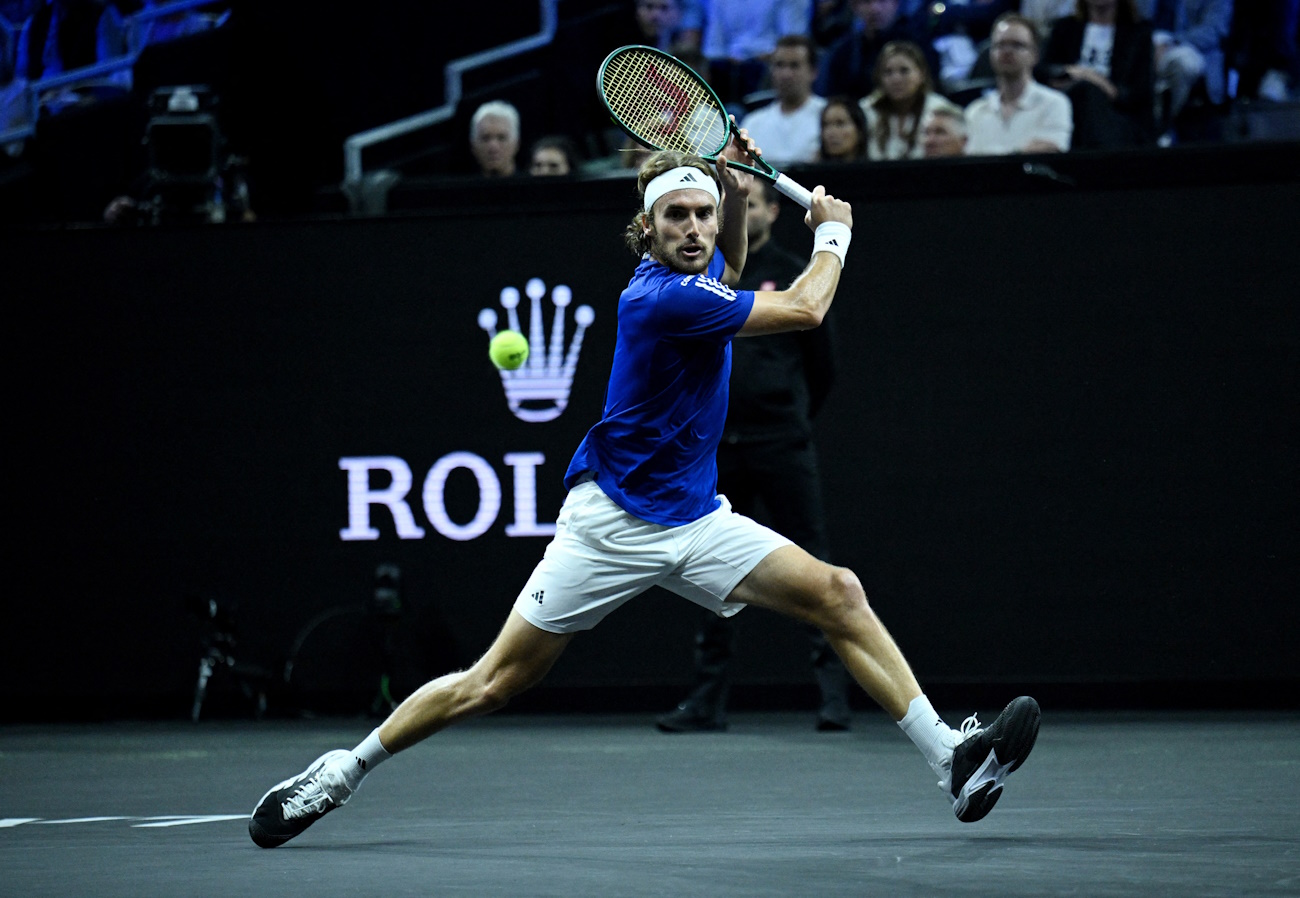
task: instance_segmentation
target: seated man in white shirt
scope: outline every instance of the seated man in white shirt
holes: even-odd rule
[[[1039,57],[1037,37],[1030,21],[1015,12],[999,16],[992,29],[990,62],[996,79],[996,88],[970,104],[966,109],[967,155],[1001,155],[1021,153],[1062,152],[1069,150],[1073,124],[1071,102],[1065,94],[1034,81],[1032,71]]]
[[[812,86],[817,74],[816,45],[806,35],[787,35],[778,39],[770,63],[770,79],[777,96],[775,101],[746,115],[740,123],[763,152],[764,158],[778,168],[792,164],[816,161],[820,145],[821,114],[826,102],[824,98],[812,94]]]

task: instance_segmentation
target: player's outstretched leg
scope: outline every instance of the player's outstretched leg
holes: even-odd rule
[[[939,784],[952,801],[955,814],[961,822],[975,822],[986,816],[1002,795],[1004,778],[1019,768],[1034,747],[1040,724],[1040,710],[1036,700],[1027,696],[1021,696],[1012,701],[988,727],[980,727],[974,715],[967,719],[957,733],[960,740],[954,747],[949,779]]]
[[[346,803],[375,765],[456,722],[499,709],[513,697],[542,680],[573,635],[545,632],[512,611],[496,640],[481,659],[467,670],[448,674],[431,681],[405,699],[386,721],[352,751],[338,750],[325,753],[300,774],[273,787],[260,799],[249,820],[249,833],[256,845],[272,849],[294,838],[331,811]]]
[[[985,816],[1001,796],[1005,777],[1020,766],[1033,748],[1039,728],[1040,709],[1034,699],[1024,696],[1013,701],[990,726],[981,728],[976,717],[969,718],[958,731],[951,728],[936,714],[895,642],[868,604],[861,582],[850,570],[825,564],[792,545],[771,552],[733,591],[729,600],[763,606],[801,619],[821,629],[855,680],[887,711],[919,749],[940,779],[939,783],[960,821],[973,822]]]

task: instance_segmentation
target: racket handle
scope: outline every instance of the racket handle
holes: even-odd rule
[[[810,191],[784,174],[779,174],[774,184],[777,191],[793,200],[806,209],[811,209],[812,195]]]

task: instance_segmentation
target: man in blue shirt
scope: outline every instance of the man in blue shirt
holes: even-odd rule
[[[618,304],[618,334],[604,413],[579,446],[564,478],[569,493],[558,517],[556,535],[520,594],[501,632],[486,654],[467,670],[436,678],[410,696],[355,749],[328,752],[297,776],[271,787],[248,821],[252,841],[265,848],[281,845],[348,800],[372,767],[453,723],[495,710],[542,679],[577,632],[589,629],[622,604],[657,584],[723,616],[752,604],[781,612],[821,629],[854,678],[899,724],[930,764],[960,821],[980,820],[1001,796],[1004,778],[1026,758],[1038,733],[1039,710],[1032,698],[1019,697],[987,728],[971,717],[956,731],[940,720],[851,570],[826,564],[765,526],[732,511],[725,498],[716,494],[716,453],[726,414],[732,338],[818,327],[835,294],[851,235],[851,206],[816,187],[805,221],[815,232],[812,261],[787,290],[734,291],[747,257],[746,205],[753,177],[729,165],[755,148],[742,129],[713,167],[697,157],[671,152],[656,153],[642,168],[637,182],[643,205],[627,228],[626,241],[642,260]]]

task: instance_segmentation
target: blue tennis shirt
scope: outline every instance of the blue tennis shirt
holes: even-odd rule
[[[675,526],[692,522],[718,508],[716,450],[722,434],[727,410],[732,338],[745,322],[755,300],[753,291],[735,291],[718,281],[726,266],[721,253],[715,252],[704,275],[688,275],[673,271],[646,255],[619,300],[616,345],[603,415],[582,441],[564,477],[567,489],[592,478],[608,496],[628,513],[652,523]]]

